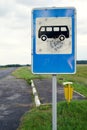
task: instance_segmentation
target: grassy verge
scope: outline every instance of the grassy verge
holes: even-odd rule
[[[18,78],[25,79],[29,84],[30,82],[30,80],[33,79],[37,79],[50,78],[52,76],[48,75],[44,75],[36,74],[32,74],[31,69],[28,67],[22,67],[13,72],[13,75],[17,77]]]
[[[87,97],[87,65],[77,65],[77,70],[76,74],[72,75],[74,74],[64,75],[65,74],[61,75],[58,75],[59,83],[66,82],[64,81],[69,81],[73,82],[74,91],[75,90],[79,92],[85,96]],[[61,79],[63,80],[60,80]]]
[[[72,101],[69,105],[65,102],[62,102],[58,103],[57,110],[58,114],[57,112],[58,121],[57,124],[58,130],[87,130],[87,101]],[[52,110],[51,105],[47,105],[45,106],[41,106],[37,108],[32,109],[31,111],[26,113],[22,118],[22,122],[19,127],[18,130],[51,130],[52,128]]]
[[[66,81],[72,81],[73,83],[74,90],[78,91],[79,92],[85,96],[87,97],[87,65],[79,65],[77,66],[77,70],[76,74],[72,75],[74,74],[64,75],[65,74],[61,75],[58,75],[57,78],[59,83],[61,84]],[[32,79],[39,78],[37,79],[47,78],[51,78],[51,75],[43,75],[33,74],[31,73],[31,69],[28,67],[22,67],[18,69],[12,74],[18,78],[20,78],[25,79],[29,84],[30,82],[30,80]]]
[[[0,67],[0,70],[6,70],[8,68],[6,67]]]
[[[58,119],[57,126],[58,130],[87,130],[87,124],[86,126],[87,120],[87,100],[83,100],[81,101],[72,101],[69,105],[65,102],[59,102],[57,106],[57,115]],[[52,106],[50,105],[43,105],[37,108],[34,108],[30,111],[28,112],[22,117],[20,126],[19,126],[18,130],[51,130],[52,128]],[[58,75],[57,80],[58,78],[58,82],[62,84],[63,82],[67,81],[71,81],[75,84],[73,84],[75,90],[81,93],[86,96],[87,96],[87,66],[81,65],[83,66],[77,66],[77,73],[74,75]],[[18,69],[12,74],[14,75],[18,78],[20,78],[24,79],[29,83],[31,79],[40,78],[38,79],[47,78],[51,78],[51,75],[34,75],[31,73],[31,69],[27,67],[23,67]]]

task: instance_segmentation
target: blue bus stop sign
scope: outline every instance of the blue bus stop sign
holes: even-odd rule
[[[76,33],[75,26],[75,20],[76,12],[75,8],[36,8],[37,9],[33,9],[32,14],[32,72],[38,74],[56,74],[61,73],[59,74],[68,73],[75,73],[76,69],[76,59],[75,54],[76,50],[75,43],[75,31]]]

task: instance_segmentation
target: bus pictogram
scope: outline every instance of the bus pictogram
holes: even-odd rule
[[[65,40],[65,38],[69,38],[69,31],[68,26],[63,26],[65,25],[61,26],[63,25],[59,26],[41,26],[39,29],[38,34],[38,38],[41,38],[42,41],[46,41],[48,37],[49,38],[55,38],[53,39],[58,38],[59,38],[60,42],[61,41]]]

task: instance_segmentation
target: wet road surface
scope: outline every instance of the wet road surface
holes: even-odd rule
[[[9,67],[11,68],[0,69],[0,79],[5,77],[10,74],[11,74],[11,71],[12,73],[15,69],[16,71],[16,67]]]
[[[20,122],[21,117],[22,117],[25,112],[31,109],[32,103],[32,99],[31,92],[32,94],[31,88],[25,81],[20,79],[16,79],[16,78],[10,75],[10,73],[15,69],[10,69],[2,75],[6,77],[0,79],[0,130],[16,130]],[[7,75],[9,76],[6,76]]]

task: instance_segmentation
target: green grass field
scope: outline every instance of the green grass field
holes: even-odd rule
[[[87,65],[77,65],[77,70],[76,74],[67,74],[63,75],[65,74],[61,75],[57,75],[58,84],[59,83],[61,84],[66,81],[70,81],[73,82],[74,91],[75,90],[79,92],[85,96],[87,97]],[[33,74],[31,73],[31,69],[28,67],[22,67],[18,69],[12,74],[18,78],[20,78],[25,79],[29,84],[31,79],[40,78],[38,79],[45,78],[52,78],[52,75],[43,75]]]
[[[58,116],[57,123],[57,130],[87,130],[87,100],[83,100],[79,101],[74,100],[73,102],[72,100],[70,104],[67,104],[67,102],[59,102],[57,106],[57,118]],[[21,122],[18,129],[16,130],[51,130],[52,128],[52,106],[50,105],[41,105],[40,107],[36,108],[32,108],[32,110],[28,112],[22,117]],[[76,74],[62,75],[57,75],[57,79],[60,84],[61,84],[66,81],[72,81],[73,83],[74,90],[78,91],[79,92],[87,97],[87,65],[78,65]],[[52,76],[50,75],[35,75],[31,73],[31,69],[27,67],[23,67],[18,69],[12,74],[14,75],[18,78],[20,78],[25,79],[29,84],[30,82],[30,80],[36,78],[52,78]]]
[[[62,75],[57,76],[59,77],[60,80],[61,78],[64,80],[62,82],[61,80],[59,82],[61,83],[66,81],[70,81],[73,82],[74,91],[75,90],[79,92],[85,96],[87,97],[87,65],[77,65],[77,70],[76,74]]]
[[[57,123],[57,130],[87,130],[87,101],[74,101],[72,102],[68,105],[66,102],[62,102],[58,103],[57,110],[57,118],[58,116]],[[17,130],[52,130],[52,109],[51,105],[43,105],[37,108],[35,108],[28,112],[22,117],[20,126],[19,127]]]
[[[0,70],[6,70],[8,68],[4,67],[0,67]]]

